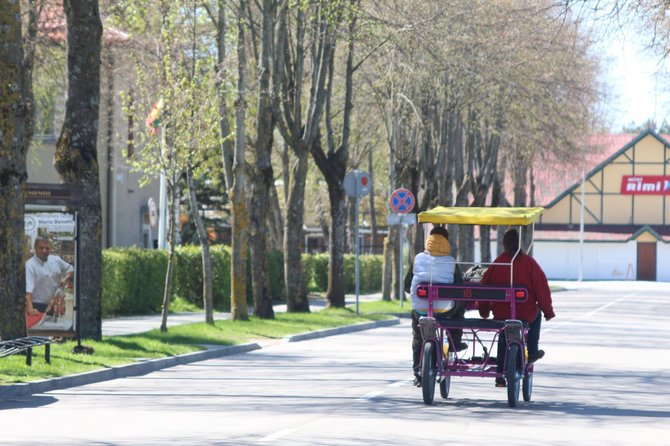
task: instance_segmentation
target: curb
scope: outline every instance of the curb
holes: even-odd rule
[[[6,386],[0,386],[0,398],[4,399],[9,398],[22,397],[45,392],[121,378],[144,375],[161,369],[215,358],[260,349],[260,345],[256,343],[224,347],[218,347],[171,357],[148,360],[74,375]]]
[[[226,347],[216,347],[205,350],[177,356],[142,361],[74,375],[25,383],[0,386],[0,399],[23,397],[41,393],[121,378],[144,375],[154,371],[175,366],[261,349],[263,347],[257,343],[252,343]],[[397,318],[356,324],[287,336],[283,338],[284,342],[296,342],[334,335],[354,332],[399,324],[401,320]]]
[[[294,335],[290,335],[283,338],[284,342],[296,342],[329,336],[365,330],[375,328],[389,326],[399,324],[401,320],[397,319],[379,320],[380,321],[366,322],[357,324],[326,329],[303,333]]]

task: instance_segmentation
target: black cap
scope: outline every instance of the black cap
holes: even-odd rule
[[[447,229],[443,226],[436,226],[430,231],[430,235],[432,235],[436,234],[441,235],[447,239],[448,241],[449,239],[449,234]]]

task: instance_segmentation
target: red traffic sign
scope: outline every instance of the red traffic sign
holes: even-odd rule
[[[413,209],[415,204],[415,200],[414,196],[411,191],[405,188],[399,188],[394,191],[391,195],[390,200],[390,205],[392,210],[396,213],[402,214],[409,213]]]

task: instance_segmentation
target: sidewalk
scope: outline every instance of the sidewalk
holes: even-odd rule
[[[135,363],[87,372],[80,374],[25,383],[0,386],[0,399],[14,398],[114,379],[143,375],[162,369],[179,365],[262,349],[264,347],[257,343],[224,347],[220,346],[206,346],[205,350],[172,357],[140,361]],[[161,314],[156,315],[139,316],[105,319],[102,323],[102,336],[114,336],[138,333],[160,328]],[[285,337],[282,342],[295,342],[398,324],[399,318],[372,322],[368,322],[298,334]],[[168,315],[168,327],[190,323],[204,322],[204,313],[178,313]],[[319,311],[325,307],[325,299],[310,299],[310,311]],[[359,295],[359,302],[377,300],[381,299],[381,293],[366,295]],[[355,295],[347,295],[344,302],[348,306],[355,306]],[[230,319],[230,313],[215,313],[214,319]],[[275,312],[286,312],[286,305],[274,305]]]
[[[135,316],[106,319],[102,320],[102,332],[103,336],[114,336],[139,333],[160,328],[162,317],[159,313],[155,315]],[[204,312],[196,313],[173,313],[168,315],[167,323],[168,329],[172,326],[193,323],[204,322]],[[326,305],[326,300],[322,298],[309,298],[310,310],[313,312],[322,310]],[[359,295],[359,302],[381,300],[382,296],[381,293],[372,293],[374,294]],[[345,304],[349,307],[355,307],[355,295],[351,294],[345,295]],[[214,320],[226,320],[230,318],[230,313],[218,312],[214,314]],[[286,304],[279,304],[273,306],[275,313],[286,312],[287,308]],[[250,313],[254,310],[250,307]]]

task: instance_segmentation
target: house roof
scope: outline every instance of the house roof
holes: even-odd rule
[[[38,13],[38,34],[42,39],[57,43],[61,43],[66,41],[67,33],[67,24],[63,6],[62,0],[49,0],[44,3]],[[126,42],[130,40],[128,34],[118,29],[103,25],[103,42],[106,44],[117,44]]]
[[[584,161],[584,168],[586,179],[601,170],[613,160],[636,144],[641,140],[649,135],[652,136],[665,145],[669,145],[670,135],[660,135],[650,129],[648,129],[638,134],[600,135],[594,135],[588,139],[596,149],[585,156]],[[558,167],[554,166],[549,169],[545,169],[546,172],[559,178],[558,182],[564,184],[564,188],[552,197],[554,198],[543,206],[545,207],[551,207],[571,192],[578,188],[581,183],[581,169],[572,169],[568,166]],[[538,190],[547,183],[536,181],[538,185],[536,186]]]

